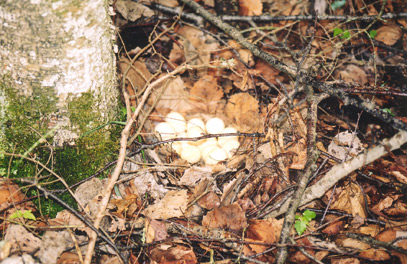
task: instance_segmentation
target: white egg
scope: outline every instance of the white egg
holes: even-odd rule
[[[196,127],[190,127],[187,131],[187,137],[194,138],[199,137],[203,135],[204,135],[204,131],[199,127],[195,126]],[[205,139],[201,139],[203,140],[195,141],[190,141],[190,144],[195,145],[199,145],[204,143],[205,141]]]
[[[181,157],[183,159],[189,162],[190,163],[195,163],[199,161],[201,157],[201,154],[198,148],[195,146],[187,144],[186,144],[182,146]]]
[[[224,149],[218,147],[211,150],[204,160],[206,164],[211,165],[217,164],[219,162],[226,160],[228,157],[228,155]]]
[[[199,118],[192,118],[192,119],[188,121],[187,126],[187,131],[191,128],[199,127],[200,128],[204,131],[205,129],[205,125],[203,121]]]
[[[178,141],[174,142],[171,145],[171,146],[177,154],[181,156],[182,152],[182,146],[183,146],[182,142]]]
[[[238,149],[240,145],[239,141],[238,141],[234,139],[229,139],[229,140],[220,144],[221,148],[225,150],[228,155],[228,159],[229,158],[234,154],[236,149]]]
[[[155,128],[155,132],[159,134],[163,140],[171,139],[171,138],[175,137],[175,132],[172,126],[169,124],[165,122],[161,123],[159,123]]]
[[[221,132],[225,127],[225,125],[222,119],[218,118],[215,117],[208,120],[206,124],[206,131],[210,134],[216,134]]]
[[[203,160],[206,160],[209,154],[215,149],[220,148],[216,145],[209,145],[205,147],[201,150],[201,156]]]
[[[186,122],[184,118],[180,113],[176,112],[171,112],[166,116],[165,121],[172,126],[176,133],[184,132],[186,127]]]
[[[199,145],[198,146],[198,147],[201,151],[202,153],[203,150],[208,148],[209,146],[216,147],[218,146],[216,138],[208,138],[205,142]]]
[[[230,136],[226,137],[219,137],[218,139],[219,145],[223,146],[222,145],[223,143],[227,141],[232,140],[232,139],[238,141],[238,136]],[[228,127],[224,129],[221,132],[221,134],[232,133],[237,133],[237,130],[235,128],[231,127]]]

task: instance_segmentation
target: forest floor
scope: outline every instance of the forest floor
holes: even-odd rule
[[[9,263],[36,263],[124,263],[348,263],[407,263],[407,30],[407,4],[403,0],[305,1],[286,0],[268,1],[253,0],[215,1],[164,1],[140,3],[120,0],[115,2],[113,20],[118,32],[118,70],[127,120],[122,133],[119,157],[71,190],[79,209],[68,206],[55,217],[39,216],[37,207],[26,200],[18,185],[10,181],[0,189],[0,209],[2,213],[4,238],[0,253],[0,260]],[[95,177],[110,167],[115,168],[108,179]],[[59,200],[58,195],[43,189],[46,197]]]

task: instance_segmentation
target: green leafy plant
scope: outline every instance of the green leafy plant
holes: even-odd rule
[[[389,108],[385,108],[383,109],[382,110],[382,111],[387,113],[388,114],[392,116],[396,116],[395,115]]]
[[[333,33],[333,35],[334,37],[339,36],[340,39],[350,39],[350,32],[347,30],[343,31],[342,29],[338,28],[334,28]]]
[[[336,0],[335,2],[331,4],[331,7],[334,12],[335,10],[344,6],[346,2],[346,0]]]
[[[31,210],[21,211],[22,210],[17,210],[17,211],[10,215],[9,218],[11,220],[17,218],[21,218],[21,217],[25,219],[34,220],[35,222],[36,218],[32,213]]]
[[[316,217],[316,213],[312,211],[308,210],[305,210],[302,215],[297,215],[296,218],[295,224],[294,226],[298,234],[298,235],[302,235],[304,233],[308,226],[310,221]]]
[[[369,33],[369,37],[373,39],[373,37],[374,39],[377,34],[377,31],[375,30],[370,30]]]

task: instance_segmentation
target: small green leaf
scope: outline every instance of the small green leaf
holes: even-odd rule
[[[395,116],[394,112],[393,114],[392,112],[389,108],[385,108],[383,109],[382,110],[382,111],[387,113],[391,115],[391,116]]]
[[[375,30],[370,30],[369,33],[370,38],[373,38],[371,39],[375,38],[376,34],[377,36],[377,31]]]
[[[316,213],[313,211],[307,210],[306,209],[303,213],[304,218],[309,222],[310,221],[316,217]]]
[[[340,37],[342,39],[349,39],[350,37],[350,32],[347,30],[346,29]]]
[[[298,220],[296,221],[294,226],[296,231],[297,231],[298,235],[302,235],[306,229],[307,227],[307,223],[304,221]]]
[[[344,32],[343,31],[343,30],[339,28],[334,28],[333,33],[333,35],[334,37]]]
[[[23,216],[23,218],[33,220],[34,220],[35,222],[36,218],[32,213],[31,210],[26,210],[28,211],[24,211]]]
[[[336,10],[334,9],[340,8],[344,6],[346,2],[346,0],[336,0],[335,2],[331,4],[331,7],[334,12]]]
[[[15,212],[11,215],[9,217],[10,220],[17,218],[24,217],[22,218],[26,219],[36,220],[36,217],[32,214],[31,210],[27,210],[23,212],[20,210],[19,210]]]
[[[4,177],[6,174],[6,168],[0,168],[0,177]]]

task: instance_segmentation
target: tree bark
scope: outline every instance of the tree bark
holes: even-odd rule
[[[116,87],[115,60],[113,49],[113,32],[110,18],[107,11],[107,1],[101,0],[70,1],[22,0],[2,0],[0,6],[0,85],[0,151],[11,150],[17,143],[27,148],[40,138],[37,133],[44,134],[57,126],[52,142],[54,146],[73,145],[82,134],[99,125],[111,120],[115,120],[118,112],[118,91]],[[102,140],[109,140],[108,131],[104,130]]]

